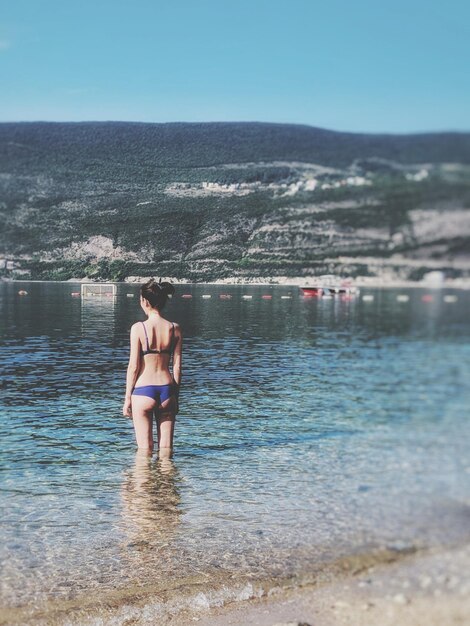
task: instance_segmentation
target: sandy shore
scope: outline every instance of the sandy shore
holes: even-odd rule
[[[196,623],[206,626],[460,626],[470,624],[470,543],[459,547],[413,552],[414,548],[362,553],[343,558],[292,579],[266,579],[262,585],[240,580],[234,587],[231,577],[215,584],[209,575],[204,583],[200,580],[182,580],[157,586],[153,585],[119,589],[79,596],[72,600],[52,601],[46,604],[0,611],[0,624],[7,626],[152,626],[185,626]]]
[[[273,591],[268,597],[230,605],[208,611],[171,619],[171,625],[180,626],[198,622],[206,626],[341,626],[448,626],[470,624],[470,545],[454,549],[405,557],[393,563],[374,566],[361,571],[354,571],[338,579],[318,584],[307,585],[297,589]]]

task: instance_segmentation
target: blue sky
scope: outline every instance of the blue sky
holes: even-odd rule
[[[373,132],[409,132],[470,129],[470,3],[459,0],[441,2],[418,0],[327,0],[232,0],[126,0],[11,0],[0,10],[0,121],[40,120],[73,121],[89,120],[174,121],[260,121],[298,123],[339,130]]]

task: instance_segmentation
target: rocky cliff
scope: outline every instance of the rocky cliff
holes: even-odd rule
[[[335,272],[351,276],[384,275],[416,280],[431,269],[442,269],[450,277],[470,275],[470,134],[458,133],[400,136],[338,133],[302,126],[266,124],[145,124],[103,123],[63,124],[0,124],[0,271],[3,276],[48,279],[86,278],[118,281],[130,276],[160,275],[192,281],[229,279],[246,280],[267,277],[301,277]]]

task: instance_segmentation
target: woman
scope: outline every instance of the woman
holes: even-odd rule
[[[136,440],[139,449],[153,450],[153,416],[155,411],[157,424],[158,449],[172,449],[175,418],[178,411],[178,400],[181,375],[182,335],[179,325],[170,322],[161,316],[161,311],[165,305],[169,295],[174,294],[174,287],[168,282],[157,282],[152,279],[141,286],[140,304],[148,318],[145,322],[137,322],[132,326],[130,334],[130,357],[127,373],[126,394],[122,415],[133,418]],[[169,365],[173,355],[173,375],[170,371]]]

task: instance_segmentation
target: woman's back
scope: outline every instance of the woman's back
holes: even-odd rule
[[[152,319],[155,316],[150,316],[146,322],[138,322],[137,324],[140,328],[139,336],[141,349],[141,367],[136,384],[166,384],[172,381],[172,376],[169,368],[171,359],[177,338],[175,328],[175,324],[159,316]]]

